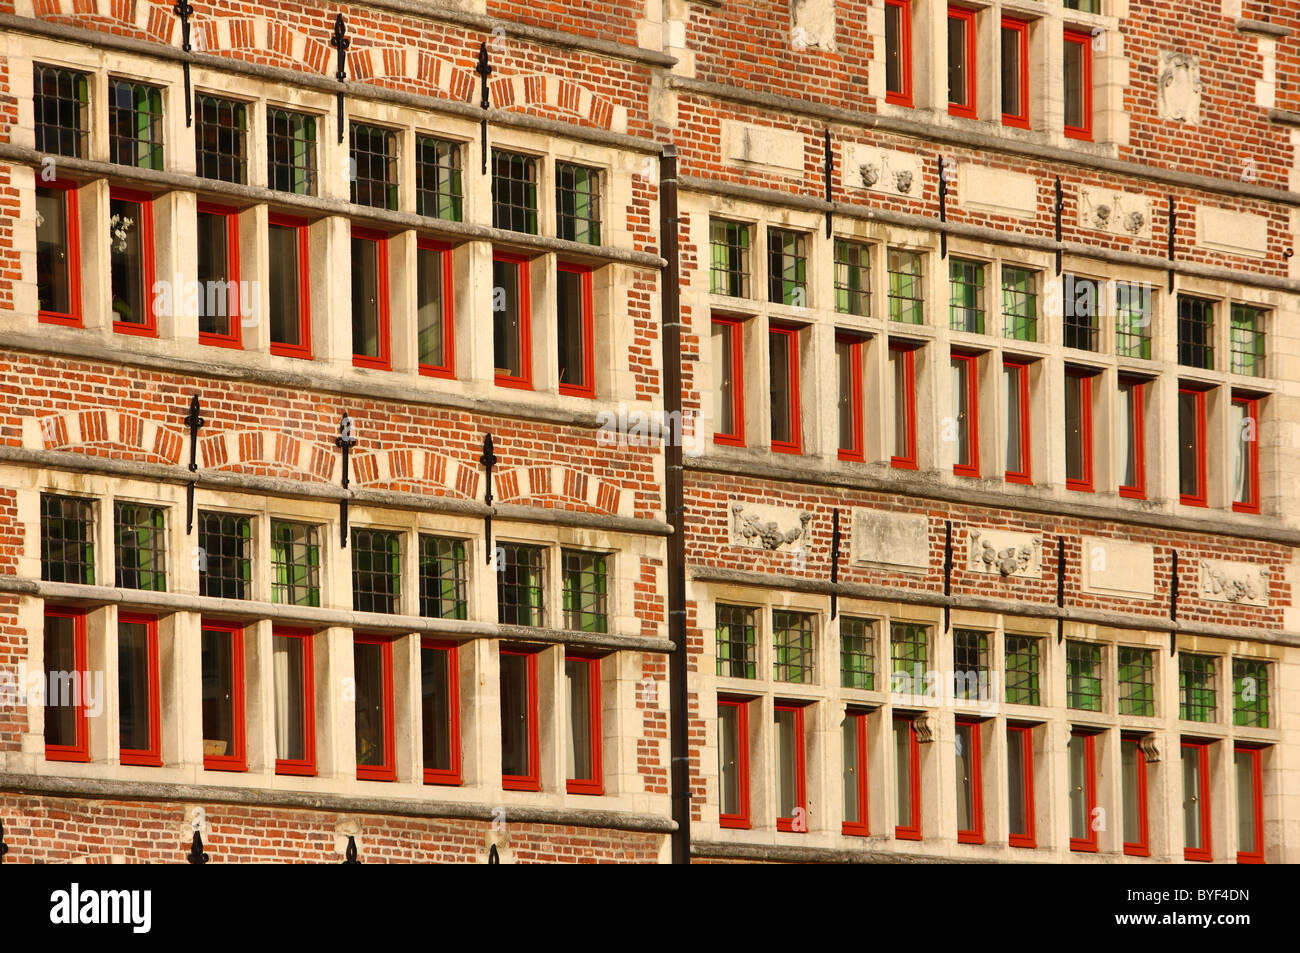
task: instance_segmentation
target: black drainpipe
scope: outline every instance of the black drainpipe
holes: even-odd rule
[[[661,300],[662,355],[664,408],[668,424],[665,447],[666,517],[674,531],[667,541],[667,582],[669,637],[675,647],[669,658],[669,728],[671,764],[672,815],[677,827],[672,836],[672,863],[690,863],[690,795],[688,749],[687,665],[685,578],[686,554],[684,530],[683,448],[681,404],[681,332],[678,233],[677,149],[672,143],[663,146],[660,167],[660,252],[666,263],[662,271]]]

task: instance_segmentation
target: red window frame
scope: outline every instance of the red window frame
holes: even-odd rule
[[[395,728],[395,713],[393,679],[393,637],[379,635],[355,634],[353,640],[354,646],[360,644],[377,645],[381,647],[383,725],[384,729],[384,762],[379,765],[356,765],[357,780],[396,781]]]
[[[867,713],[849,710],[846,714],[846,718],[850,719],[853,726],[857,756],[857,776],[858,822],[842,821],[842,833],[846,835],[859,836],[870,836],[869,825],[868,802],[869,790],[867,764]]]
[[[912,39],[911,22],[912,17],[911,0],[886,0],[885,7],[897,7],[899,12],[899,72],[902,90],[898,92],[886,92],[886,103],[909,107],[913,105]]]
[[[745,439],[743,359],[743,341],[744,319],[715,315],[711,319],[713,327],[720,325],[729,329],[731,340],[731,363],[733,419],[735,426],[734,432],[721,432],[715,429],[713,437],[715,443],[725,445],[741,447],[745,446]]]
[[[519,339],[521,374],[516,376],[496,374],[494,379],[495,385],[520,389],[532,389],[532,358],[529,259],[523,256],[494,251],[493,260],[515,264],[518,269]]]
[[[949,100],[948,111],[950,115],[974,119],[978,117],[977,88],[977,67],[976,16],[975,11],[949,5],[947,9],[946,27],[951,30],[951,21],[956,20],[965,23],[965,47],[966,105],[957,104]]]
[[[1083,75],[1081,79],[1082,107],[1084,125],[1078,127],[1064,126],[1064,135],[1069,138],[1091,141],[1093,137],[1093,111],[1092,66],[1091,52],[1093,39],[1090,33],[1066,29],[1063,33],[1064,44],[1075,43],[1081,47],[1081,63]]]
[[[281,759],[277,757],[275,763],[275,773],[284,775],[315,776],[317,772],[316,756],[314,703],[315,693],[314,679],[313,630],[281,626],[273,626],[272,637],[297,638],[302,641],[303,691],[303,749],[306,756],[302,759]]]
[[[1232,508],[1235,512],[1253,513],[1258,514],[1260,510],[1259,477],[1258,398],[1238,397],[1233,396],[1232,401],[1234,405],[1243,405],[1245,409],[1245,417],[1254,421],[1253,427],[1255,439],[1247,442],[1247,454],[1248,482],[1250,499],[1245,502],[1233,501]]]
[[[918,470],[917,455],[917,435],[915,401],[915,348],[890,343],[890,351],[898,353],[899,359],[903,361],[903,369],[906,392],[903,396],[906,423],[905,430],[905,441],[908,454],[891,456],[891,466],[895,468]],[[899,401],[899,395],[895,392],[894,401]],[[893,382],[891,373],[891,387]]]
[[[40,181],[37,186],[64,192],[65,232],[67,243],[67,267],[69,283],[69,299],[70,311],[66,314],[43,310],[38,312],[38,322],[83,328],[80,275],[81,271],[79,203],[79,183],[58,179],[50,181]]]
[[[601,715],[602,696],[601,689],[601,661],[600,657],[565,653],[565,662],[573,661],[587,665],[589,670],[588,679],[590,715],[590,744],[592,755],[592,777],[584,779],[578,778],[566,778],[566,789],[569,794],[603,795],[603,763],[602,756],[603,734]]]
[[[1030,440],[1031,430],[1029,394],[1029,374],[1030,368],[1028,362],[1003,359],[1003,368],[1016,368],[1017,385],[1018,393],[1021,454],[1023,469],[1019,471],[1007,470],[1004,475],[1005,482],[1029,485],[1032,481],[1031,445]]]
[[[790,397],[788,410],[792,440],[782,442],[772,438],[770,442],[772,451],[780,453],[798,454],[802,452],[802,436],[799,375],[799,328],[790,326],[777,325],[769,327],[769,343],[775,335],[788,338],[788,370],[790,386]]]
[[[146,626],[147,682],[149,721],[149,748],[141,750],[119,747],[119,764],[158,767],[162,765],[161,750],[159,653],[157,627],[157,617],[143,614],[119,611],[117,620],[119,627],[124,623]],[[120,714],[120,694],[119,690],[119,718]],[[119,670],[119,688],[121,683]]]
[[[418,367],[418,373],[424,376],[455,379],[454,347],[455,343],[454,324],[454,298],[453,291],[454,271],[451,245],[428,238],[420,237],[417,241],[417,248],[440,252],[443,323],[443,364],[437,366],[420,363]]]
[[[794,755],[795,759],[795,811],[803,810],[805,824],[802,833],[807,833],[806,765],[805,750],[806,740],[804,730],[804,707],[798,704],[778,702],[774,704],[774,712],[787,711],[794,713],[796,743]],[[795,816],[786,817],[778,816],[776,820],[777,831],[795,832],[793,824]]]
[[[1008,113],[1005,108],[1006,103],[1001,104],[1002,125],[1026,129],[1030,128],[1029,102],[1029,25],[1026,21],[1003,15],[1000,22],[1001,30],[1011,30],[1017,34],[1016,53],[1019,64],[1019,102],[1022,113]],[[1006,56],[1006,47],[1000,43],[999,47],[1002,58]]]
[[[537,657],[535,652],[520,649],[501,648],[500,654],[522,656],[527,660],[527,683],[528,697],[526,701],[526,708],[528,719],[527,727],[530,771],[527,775],[506,775],[503,770],[502,785],[504,790],[540,791],[540,745],[537,664]]]
[[[427,784],[460,785],[463,780],[459,714],[460,700],[458,643],[430,638],[420,638],[421,651],[441,651],[446,653],[448,674],[448,722],[450,767],[446,769],[436,769],[423,766],[423,781]]]
[[[1180,494],[1180,502],[1185,505],[1203,507],[1207,506],[1207,458],[1206,435],[1206,392],[1198,387],[1179,386],[1179,395],[1186,393],[1194,395],[1196,407],[1197,461],[1197,494]]]
[[[719,824],[721,828],[747,829],[751,828],[749,786],[749,755],[748,700],[720,697],[717,702],[719,709],[726,707],[736,708],[737,743],[738,799],[740,811],[734,814],[724,814],[721,810],[721,777],[719,777]]]
[[[1146,759],[1138,737],[1121,737],[1121,747],[1132,744],[1135,748],[1138,768],[1137,775],[1137,790],[1138,820],[1140,839],[1135,842],[1123,841],[1123,854],[1133,856],[1149,856],[1148,785]],[[1121,818],[1121,833],[1123,831]]]
[[[852,444],[849,448],[839,447],[837,454],[840,461],[864,462],[863,407],[862,382],[862,338],[851,335],[836,335],[836,343],[845,345],[849,347],[850,377],[849,381],[851,413],[852,418],[851,433]],[[838,386],[844,386],[842,380]]]
[[[594,321],[592,269],[588,266],[559,262],[556,267],[560,271],[581,275],[582,315],[582,353],[583,371],[586,384],[581,386],[559,383],[559,393],[563,395],[591,398],[595,397]]]
[[[1085,812],[1088,835],[1084,838],[1069,837],[1069,846],[1071,851],[1084,852],[1098,852],[1098,837],[1092,823],[1097,807],[1095,744],[1096,735],[1092,732],[1072,731],[1070,736],[1084,739],[1085,767]]]
[[[1066,368],[1067,387],[1071,377],[1079,382],[1080,418],[1080,439],[1082,443],[1080,450],[1084,475],[1082,478],[1070,478],[1067,473],[1066,483],[1067,489],[1085,492],[1094,491],[1092,402],[1092,375],[1085,371]],[[1065,435],[1068,442],[1069,433]]]
[[[83,610],[48,607],[44,609],[44,618],[67,618],[73,620],[73,652],[76,677],[73,683],[76,689],[74,702],[76,731],[76,743],[72,745],[57,745],[45,744],[45,757],[46,761],[71,762],[90,762],[89,739],[89,720],[85,703],[84,680],[89,673],[85,614]],[[44,668],[46,691],[49,692],[48,660]]]
[[[199,202],[196,209],[200,213],[222,216],[226,222],[227,257],[228,263],[228,280],[231,284],[230,297],[227,307],[229,333],[225,335],[199,332],[199,342],[204,345],[242,349],[242,326],[243,308],[240,293],[239,209],[206,202]],[[199,292],[206,302],[206,290],[200,287]]]
[[[1212,862],[1213,854],[1210,803],[1209,754],[1209,742],[1182,740],[1181,749],[1191,748],[1197,751],[1199,786],[1197,794],[1201,825],[1203,846],[1198,848],[1184,847],[1184,860]]]
[[[298,299],[299,337],[301,344],[269,343],[270,354],[282,356],[310,360],[312,356],[311,338],[310,279],[310,246],[308,230],[309,223],[304,219],[270,212],[268,219],[268,229],[271,225],[296,229],[298,244]]]
[[[1249,755],[1251,760],[1251,770],[1253,777],[1254,802],[1251,806],[1256,834],[1257,851],[1237,851],[1237,862],[1241,864],[1265,864],[1263,840],[1263,803],[1262,780],[1262,749],[1252,746],[1236,745],[1234,749],[1234,755],[1243,753]],[[1241,806],[1238,802],[1237,809],[1241,812]]]
[[[378,328],[378,356],[352,354],[352,366],[391,371],[391,316],[389,302],[388,236],[382,232],[355,226],[351,228],[350,239],[368,241],[375,243],[377,273],[376,280],[376,317]]]
[[[971,741],[972,784],[971,799],[972,818],[975,826],[967,830],[958,829],[958,843],[984,844],[984,826],[982,788],[982,766],[981,725],[978,720],[967,718],[955,718],[955,728],[966,727],[970,729],[968,733]]]
[[[153,219],[153,195],[143,191],[111,187],[109,196],[110,202],[115,199],[139,203],[140,210],[141,278],[146,315],[144,323],[136,324],[113,320],[113,331],[117,333],[149,337],[157,337],[157,318],[155,312],[156,297],[154,292],[155,276],[155,257]]]
[[[976,477],[980,476],[979,432],[978,354],[951,353],[951,364],[964,364],[966,392],[969,463],[964,463],[954,460],[953,471],[955,475]]]
[[[1132,396],[1128,410],[1129,416],[1129,426],[1133,441],[1136,458],[1135,463],[1136,482],[1133,486],[1120,485],[1119,494],[1124,498],[1145,499],[1145,454],[1144,431],[1145,385],[1143,381],[1128,379],[1121,379],[1121,385],[1128,385]]]
[[[914,824],[906,826],[895,824],[895,838],[905,840],[922,840],[921,819],[921,801],[919,745],[913,720],[906,717],[894,718],[894,728],[896,732],[899,721],[905,723],[909,741],[909,786],[910,814]]]
[[[244,669],[244,629],[242,625],[233,622],[201,620],[200,630],[224,631],[230,635],[234,750],[230,755],[204,755],[203,769],[240,772],[247,771],[246,744],[245,674]]]
[[[1014,734],[1019,738],[1023,747],[1023,781],[1026,818],[1026,831],[1019,833],[1009,833],[1008,840],[1009,846],[1034,849],[1036,844],[1034,786],[1033,741],[1033,726],[1025,725],[1007,724],[1008,737]]]

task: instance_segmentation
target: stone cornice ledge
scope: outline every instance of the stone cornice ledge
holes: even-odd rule
[[[691,855],[700,859],[741,860],[775,863],[901,864],[946,864],[964,862],[950,857],[865,848],[857,850],[692,840]],[[969,862],[988,863],[1004,862],[985,858],[973,859]]]
[[[112,800],[161,801],[184,803],[216,803],[355,814],[490,821],[494,818],[492,805],[418,799],[362,796],[211,785],[128,781],[93,778],[74,778],[0,772],[0,789],[8,793]],[[509,805],[510,823],[537,823],[668,835],[677,829],[670,817],[644,814]]]
[[[1268,110],[1268,119],[1272,122],[1282,125],[1300,127],[1300,112],[1274,108]]]
[[[1263,20],[1240,17],[1235,19],[1235,26],[1238,31],[1244,33],[1278,38],[1288,36],[1291,32],[1289,28]]]

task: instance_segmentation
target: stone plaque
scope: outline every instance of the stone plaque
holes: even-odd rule
[[[1152,545],[1127,542],[1109,538],[1083,537],[1082,542],[1082,586],[1085,591],[1114,595],[1154,597],[1154,550]]]
[[[1265,607],[1269,605],[1268,576],[1267,571],[1251,563],[1205,559],[1200,562],[1199,586],[1201,598],[1210,601]]]
[[[896,513],[868,508],[854,508],[852,512],[850,546],[851,563],[878,566],[908,572],[927,572],[930,566],[929,519],[923,514]]]
[[[1030,175],[966,163],[958,165],[958,201],[961,206],[977,211],[1020,218],[1030,218],[1036,214],[1038,203],[1036,179]]]
[[[998,530],[968,529],[968,571],[996,575],[1006,578],[1015,576],[1032,577],[1041,574],[1041,537],[1032,534]]]

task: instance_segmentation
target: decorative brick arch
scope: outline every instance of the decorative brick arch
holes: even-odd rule
[[[234,469],[259,464],[298,471],[314,481],[331,482],[336,471],[338,452],[333,446],[305,441],[287,433],[268,430],[231,430],[199,436],[198,465],[206,469]]]
[[[523,74],[490,81],[492,104],[497,108],[524,107],[530,105],[544,105],[573,114],[599,128],[611,129],[615,118],[615,108],[612,102],[581,85],[552,75],[538,74]]]
[[[621,511],[630,509],[631,495],[623,493],[620,487],[583,472],[557,466],[553,467],[521,467],[496,474],[494,490],[497,500],[502,503],[529,500],[554,501],[552,505],[576,504],[580,508],[615,515],[632,515]]]
[[[37,18],[83,20],[90,18],[116,21],[145,33],[163,43],[173,44],[173,36],[179,37],[178,24],[170,3],[155,3],[148,0],[33,0],[33,12]]]
[[[47,416],[38,418],[40,443],[43,449],[70,450],[95,447],[125,449],[159,462],[178,464],[186,441],[183,431],[162,425],[136,415],[107,410],[89,410]]]
[[[476,468],[462,464],[445,456],[418,448],[399,447],[373,452],[357,452],[351,457],[353,486],[379,486],[395,484],[418,484],[438,494],[473,499],[477,497],[480,475]]]
[[[277,54],[289,63],[302,64],[317,73],[325,73],[329,65],[331,52],[327,36],[311,37],[278,22],[259,17],[213,17],[193,19],[191,23],[192,43],[197,51],[213,53],[223,51],[254,51],[262,55]]]
[[[455,101],[468,102],[472,100],[476,86],[476,76],[472,71],[455,66],[451,61],[421,51],[385,46],[348,50],[348,73],[351,80],[364,82],[384,78],[408,81],[428,87]]]

